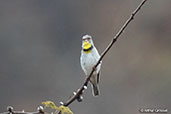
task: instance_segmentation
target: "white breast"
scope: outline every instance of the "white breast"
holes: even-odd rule
[[[86,75],[89,75],[92,70],[93,67],[97,62],[99,60],[100,56],[95,48],[95,46],[92,50],[92,52],[88,53],[84,53],[82,50],[80,60],[81,63],[81,66]],[[94,73],[98,73],[100,69],[100,64],[97,68],[96,72]]]

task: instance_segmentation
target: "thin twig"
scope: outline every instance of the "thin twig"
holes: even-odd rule
[[[46,113],[45,113],[43,108],[44,107],[40,106],[36,109],[38,110],[34,112],[25,112],[24,110],[22,111],[14,111],[13,107],[9,106],[8,105],[7,110],[9,112],[5,112],[1,113],[0,114],[48,114]]]
[[[44,113],[36,112],[27,112],[19,111],[15,111],[11,113],[10,112],[6,112],[0,113],[1,114],[42,114]]]
[[[87,86],[93,73],[97,67],[100,63],[101,61],[109,50],[110,50],[113,45],[117,40],[122,33],[126,28],[130,22],[134,19],[135,15],[139,12],[137,11],[140,11],[141,7],[144,5],[147,0],[142,0],[142,1],[138,6],[131,14],[131,15],[127,20],[123,26],[121,28],[117,34],[116,34],[107,47],[101,55],[100,59],[98,61],[94,67],[93,67],[91,72],[87,78],[86,79],[84,83],[81,88],[77,91],[77,93],[70,98],[65,104],[64,102],[64,106],[68,106],[69,105],[74,101],[79,98],[81,94],[82,96],[83,91],[85,88],[85,86]]]

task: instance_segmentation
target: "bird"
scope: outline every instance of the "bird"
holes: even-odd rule
[[[100,56],[94,44],[91,36],[89,35],[84,35],[82,38],[82,46],[80,60],[81,67],[87,77],[88,77],[91,72],[93,68],[96,64],[100,58]],[[92,88],[92,92],[93,96],[98,96],[100,94],[99,87],[100,76],[100,72],[102,61],[100,63],[95,70],[92,75],[90,79],[91,86]]]

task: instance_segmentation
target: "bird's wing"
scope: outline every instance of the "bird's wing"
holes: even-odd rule
[[[99,83],[100,79],[100,70],[99,73],[97,75],[97,85]]]

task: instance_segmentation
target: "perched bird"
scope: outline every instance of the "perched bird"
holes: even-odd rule
[[[91,74],[92,69],[97,62],[99,60],[100,56],[95,46],[94,45],[92,38],[90,35],[84,35],[82,38],[82,47],[80,59],[81,66],[87,77],[88,75],[89,77],[90,72]],[[97,66],[97,67],[90,79],[91,84],[92,88],[92,92],[93,96],[98,96],[99,94],[99,87],[98,85],[99,83],[101,63]]]

